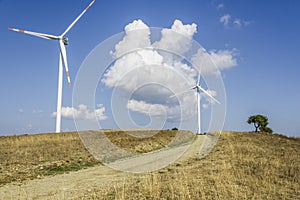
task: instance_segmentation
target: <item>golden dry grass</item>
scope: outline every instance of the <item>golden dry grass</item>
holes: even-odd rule
[[[97,188],[87,194],[82,194],[81,198],[88,199],[299,199],[300,195],[300,141],[279,135],[273,135],[254,133],[240,133],[224,132],[218,142],[212,153],[203,159],[199,159],[195,158],[180,164],[176,163],[163,170],[146,174],[138,175],[133,175],[129,174],[124,180],[108,187]]]
[[[183,143],[191,141],[195,135],[189,131],[166,130],[145,130],[141,131],[137,130],[131,130],[129,131],[106,131],[104,132],[111,142],[115,144],[124,150],[133,152],[144,153],[160,149],[165,147],[170,144],[173,139],[177,136],[180,141],[173,141],[171,144],[176,145],[179,143]],[[137,137],[135,136],[142,135],[142,137]]]
[[[29,179],[33,179],[48,175],[53,175],[70,171],[74,171],[94,165],[100,164],[85,148],[80,139],[77,132],[69,132],[65,133],[54,133],[30,135],[12,136],[4,136],[0,137],[0,186],[17,180],[18,182]],[[175,136],[179,132],[175,131],[137,131],[137,134],[149,135],[156,133],[153,137],[145,138],[134,137],[124,133],[127,131],[118,131],[110,130],[105,132],[108,138],[115,144],[127,150],[135,152],[148,152],[162,148],[168,144]],[[183,142],[188,141],[193,135],[190,131],[184,139]],[[179,133],[185,133],[185,131],[180,131]]]
[[[202,159],[194,158],[179,163],[175,163],[166,168],[155,172],[144,174],[126,174],[122,180],[108,186],[90,189],[80,195],[72,198],[79,199],[299,199],[300,193],[300,140],[280,135],[274,135],[255,133],[223,132],[217,144],[210,155]],[[0,145],[1,155],[0,159],[1,175],[1,182],[9,182],[16,179],[29,178],[35,178],[42,171],[41,166],[57,169],[57,163],[61,163],[64,167],[78,165],[78,168],[88,166],[83,163],[94,164],[98,162],[92,158],[86,150],[75,133],[66,133],[62,134],[47,134],[22,136],[0,137]],[[140,139],[127,138],[120,133],[114,142],[125,148],[133,148],[136,152],[142,149],[136,147],[141,143]],[[173,134],[167,132],[159,138],[151,142],[153,149],[163,136],[166,143]],[[146,139],[143,144],[147,146],[150,140]],[[137,145],[132,146],[132,142]]]
[[[34,179],[38,177],[70,171],[97,164],[98,163],[85,149],[79,138],[77,133],[73,132],[68,133],[62,133],[58,134],[54,133],[45,134],[29,135],[0,137],[0,185],[14,181],[20,181],[28,179]]]

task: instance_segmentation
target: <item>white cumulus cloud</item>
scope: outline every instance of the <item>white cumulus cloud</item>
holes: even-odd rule
[[[87,120],[93,120],[97,119],[99,120],[103,120],[107,119],[107,116],[105,114],[105,108],[102,104],[98,104],[97,107],[97,109],[93,110],[89,109],[86,105],[82,104],[80,104],[77,108],[71,107],[62,107],[61,112],[61,116],[66,119],[70,119]],[[51,116],[56,117],[57,112],[53,112]]]
[[[129,89],[137,85],[143,81],[143,78],[138,78],[131,80],[132,76],[126,76],[128,73],[140,68],[136,73],[141,73],[140,77],[144,77],[151,73],[151,69],[143,66],[160,65],[162,64],[163,57],[156,52],[152,50],[143,49],[123,56],[115,62],[114,66],[110,70],[105,73],[102,82],[106,84],[109,87],[120,87],[124,89]]]
[[[141,20],[139,19],[140,20],[135,20],[131,23],[130,23],[126,26],[125,27],[125,35],[122,41],[119,42],[115,47],[115,51],[110,53],[113,55],[113,56],[117,58],[124,54],[126,54],[128,50],[143,48],[149,47],[151,44],[149,36],[150,36],[150,30],[148,26]]]
[[[235,57],[237,53],[236,49],[230,50],[212,50],[207,52],[201,48],[192,52],[192,60],[193,68],[190,63],[184,62],[180,55],[175,55],[174,52],[184,55],[185,53],[190,51],[193,43],[193,37],[197,30],[196,23],[184,24],[179,20],[175,20],[170,28],[165,28],[161,30],[161,37],[155,41],[151,41],[151,30],[141,19],[133,21],[126,26],[124,36],[120,42],[116,44],[114,50],[110,53],[116,60],[112,65],[104,74],[101,81],[104,85],[110,88],[116,88],[127,94],[131,95],[127,103],[127,109],[147,115],[156,116],[168,116],[168,120],[177,120],[180,113],[183,117],[195,115],[196,111],[197,99],[194,92],[191,88],[196,82],[198,74],[198,68],[201,68],[201,73],[213,73],[219,70],[228,69],[237,65],[237,61]],[[177,94],[189,90],[185,95],[177,96],[181,103],[179,104],[176,98],[169,98],[173,93]],[[203,100],[209,105],[211,102],[204,94]],[[214,90],[208,90],[212,96],[218,96]]]
[[[237,65],[237,61],[235,57],[234,57],[237,53],[236,49],[232,49],[234,50],[228,50],[210,51],[209,53],[211,58],[214,63],[220,70],[227,69],[233,67]]]
[[[210,73],[214,73],[219,70],[223,70],[231,68],[237,66],[237,61],[236,56],[239,52],[235,49],[229,50],[221,50],[215,51],[217,50],[212,50],[208,52],[203,49],[199,49],[195,55],[191,59],[194,66],[198,69],[200,68],[201,73],[206,74]]]
[[[130,110],[153,116],[163,116],[166,112],[167,108],[165,105],[157,104],[153,104],[147,103],[144,101],[138,101],[133,99],[128,101],[127,108]]]
[[[166,28],[162,29],[161,33],[162,35],[160,41],[154,43],[153,46],[159,49],[167,50],[167,51],[180,53],[182,54],[189,50],[192,40],[193,35],[197,32],[197,26],[195,23],[189,24],[185,24],[185,25],[179,20],[175,20],[171,28],[171,29]]]

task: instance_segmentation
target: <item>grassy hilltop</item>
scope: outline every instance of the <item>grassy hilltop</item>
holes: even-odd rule
[[[55,133],[28,135],[12,136],[0,136],[0,186],[7,183],[18,181],[18,182],[30,179],[39,178],[43,176],[59,174],[70,171],[74,171],[100,164],[85,148],[85,147],[81,141],[77,132],[67,132],[63,133]],[[142,153],[160,149],[166,146],[175,136],[179,132],[175,131],[150,131],[141,131],[141,134],[145,136],[155,134],[153,137],[144,138],[134,137],[124,133],[124,131],[108,130],[104,132],[111,142],[120,147],[128,151]],[[184,139],[187,140],[192,139],[193,135],[190,131]],[[139,131],[130,131],[131,134],[139,133]],[[180,134],[184,134],[187,131],[179,131]]]
[[[126,174],[123,179],[114,184],[88,190],[77,198],[92,199],[199,199],[297,199],[300,195],[300,140],[280,135],[274,135],[255,133],[223,132],[217,144],[209,155],[202,159],[195,157],[180,163],[175,163],[158,171],[146,174]],[[85,149],[76,133],[67,133],[0,137],[0,184],[4,185],[11,182],[19,183],[23,180],[34,179],[63,172],[77,170],[91,166],[100,165]],[[123,148],[137,152],[145,152],[161,148],[167,144],[177,132],[171,131],[162,131],[154,137],[145,139],[130,137],[118,131],[105,132],[113,142]]]

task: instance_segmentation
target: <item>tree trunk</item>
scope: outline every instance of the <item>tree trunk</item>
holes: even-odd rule
[[[258,132],[258,127],[260,127],[256,124],[254,124],[255,128],[255,132]]]

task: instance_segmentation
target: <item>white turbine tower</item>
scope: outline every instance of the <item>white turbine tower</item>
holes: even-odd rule
[[[197,80],[196,85],[191,88],[187,90],[171,96],[169,97],[179,96],[185,93],[190,92],[190,91],[195,89],[196,90],[197,100],[197,122],[198,127],[197,134],[201,134],[201,108],[200,101],[201,99],[200,92],[202,92],[204,93],[212,99],[219,104],[221,103],[216,99],[207,91],[200,86],[200,81],[201,75],[200,77],[200,72],[199,72]]]
[[[212,99],[219,104],[221,103],[216,99],[208,92],[200,86],[200,72],[198,75],[198,79],[196,85],[191,89],[196,89],[197,101],[197,106],[198,122],[198,129],[197,134],[201,134],[201,123],[200,118],[201,120],[201,110],[200,99],[201,101],[200,91],[202,91],[204,93]]]
[[[52,40],[58,40],[60,49],[59,63],[58,80],[58,87],[57,102],[56,123],[56,133],[60,132],[61,126],[61,117],[62,97],[62,92],[63,72],[63,66],[61,65],[64,65],[68,82],[68,86],[71,87],[70,75],[69,73],[67,59],[66,50],[65,45],[68,45],[68,38],[64,36],[68,33],[68,32],[81,17],[92,5],[96,0],[93,0],[85,9],[69,26],[62,34],[58,36],[48,34],[33,32],[19,29],[11,28],[7,28],[10,30],[18,32],[24,33],[42,38]]]

